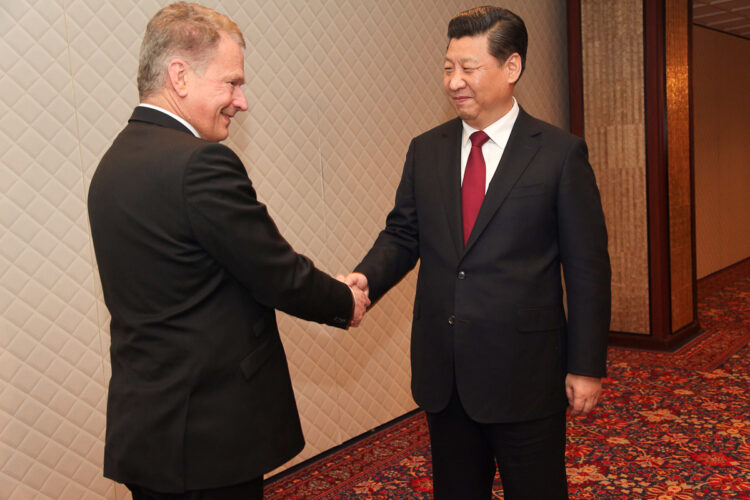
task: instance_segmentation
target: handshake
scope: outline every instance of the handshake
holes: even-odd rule
[[[348,285],[353,295],[354,303],[354,309],[352,319],[349,326],[358,327],[366,311],[370,305],[368,280],[364,274],[353,272],[345,277],[339,273],[335,278]]]

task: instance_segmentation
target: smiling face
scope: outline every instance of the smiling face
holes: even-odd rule
[[[198,132],[203,139],[216,142],[226,139],[231,119],[238,111],[248,110],[247,100],[241,88],[244,83],[244,57],[242,49],[239,44],[223,32],[212,57],[200,72],[192,68],[186,73],[186,91],[183,104],[184,117]]]
[[[520,75],[520,55],[512,54],[502,64],[488,52],[488,34],[451,39],[445,57],[443,84],[445,91],[460,118],[473,128],[481,130],[499,119],[511,109],[513,102],[513,92],[515,83]]]

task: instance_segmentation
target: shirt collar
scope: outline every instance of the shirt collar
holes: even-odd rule
[[[488,126],[484,130],[491,140],[503,150],[506,145],[511,132],[519,112],[519,106],[514,96],[513,98],[513,104],[510,111],[499,119]],[[469,125],[464,121],[462,121],[463,129],[462,144],[466,145],[470,140],[470,135],[478,130]]]
[[[161,112],[173,118],[179,122],[187,128],[194,135],[200,139],[200,136],[196,129],[188,122],[183,118],[172,113],[160,107],[150,104],[144,103],[140,103],[139,106],[153,109]]]

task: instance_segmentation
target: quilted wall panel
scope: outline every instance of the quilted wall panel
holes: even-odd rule
[[[49,2],[4,2],[0,12],[0,28],[3,34],[0,60],[2,65],[0,113],[3,117],[0,135],[2,162],[1,216],[3,229],[0,243],[2,332],[0,358],[2,384],[0,394],[0,498],[82,498],[99,499],[113,496],[114,485],[100,476],[103,447],[105,392],[102,340],[97,311],[102,306],[96,296],[85,204],[75,87],[71,78],[68,34],[63,3]]]
[[[0,329],[0,498],[129,499],[125,489],[101,477],[108,359],[108,314],[103,303],[88,230],[85,200],[89,181],[98,161],[137,103],[135,80],[138,47],[147,20],[165,1],[26,0],[0,3],[0,117],[0,224]],[[453,116],[440,88],[447,19],[475,3],[461,1],[413,0],[401,1],[271,1],[206,1],[207,5],[228,14],[240,25],[247,38],[246,67],[250,111],[235,119],[228,143],[240,154],[261,197],[291,243],[329,273],[346,272],[358,262],[376,236],[391,205],[409,140],[416,134]],[[315,455],[414,408],[409,389],[409,331],[415,280],[412,274],[377,305],[360,329],[344,332],[282,316],[280,321],[308,445],[292,464]],[[504,4],[524,17],[530,32],[529,64],[516,94],[528,111],[559,125],[567,125],[565,8],[563,0],[514,1]]]

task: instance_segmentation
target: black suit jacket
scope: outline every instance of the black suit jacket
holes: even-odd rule
[[[431,413],[445,408],[455,384],[468,415],[480,422],[510,422],[546,417],[567,407],[564,384],[566,372],[599,377],[605,374],[606,345],[610,313],[610,271],[605,224],[600,199],[584,141],[520,111],[466,247],[463,243],[460,201],[460,160],[462,125],[459,119],[449,121],[411,140],[393,210],[387,217],[386,226],[356,270],[368,276],[371,300],[375,301],[406,274],[421,259],[414,307],[411,351],[413,396],[418,404]],[[564,271],[568,310],[567,322],[564,311],[561,266]]]
[[[91,182],[88,204],[92,235],[105,301],[110,312],[112,374],[108,397],[104,476],[164,492],[218,487],[251,480],[282,464],[301,450],[304,442],[274,308],[299,317],[344,328],[348,325],[354,306],[349,288],[314,267],[310,260],[294,252],[282,236],[257,197],[240,159],[227,146],[198,139],[177,121],[158,111],[139,106],[100,162]]]

